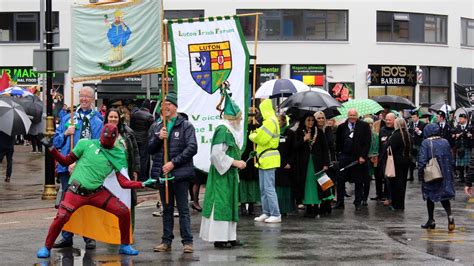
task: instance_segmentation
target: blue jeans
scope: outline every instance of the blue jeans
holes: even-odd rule
[[[68,181],[69,183],[69,178],[70,176],[68,172],[61,172],[63,173],[58,173],[58,177],[60,178],[61,185],[61,189],[63,193],[64,194],[67,190],[69,186]],[[74,240],[73,239],[74,234],[70,232],[66,231],[62,231],[61,234],[63,239],[64,239],[69,242]],[[84,241],[86,241],[90,238],[84,237]]]
[[[278,200],[275,188],[275,169],[268,169],[264,170],[259,168],[259,183],[261,195],[262,213],[271,216],[280,216],[279,206],[278,204]]]
[[[193,243],[193,236],[191,230],[191,225],[189,208],[188,203],[188,197],[189,181],[181,181],[179,182],[168,182],[168,191],[169,201],[166,205],[165,190],[165,186],[160,184],[160,195],[163,208],[163,231],[162,242],[171,245],[174,238],[173,230],[174,226],[174,204],[176,200],[179,215],[180,233],[183,245]]]

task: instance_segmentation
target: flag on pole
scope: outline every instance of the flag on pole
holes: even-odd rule
[[[85,5],[73,5],[72,10],[72,44],[71,55],[72,75],[74,79],[99,79],[129,74],[136,75],[151,73],[156,73],[162,70],[162,1],[146,0],[130,0],[126,2],[119,2],[114,4],[100,5],[89,4]]]
[[[194,158],[194,163],[197,168],[207,172],[210,166],[209,156],[213,132],[218,125],[220,118],[216,106],[220,99],[220,94],[218,89],[225,80],[229,81],[232,97],[244,114],[239,135],[239,141],[241,148],[245,148],[248,105],[250,101],[249,94],[249,54],[245,40],[238,17],[221,17],[202,19],[196,21],[183,19],[169,24],[170,39],[175,75],[175,87],[178,97],[178,111],[185,113],[189,116],[189,121],[195,126],[198,145],[198,153]]]

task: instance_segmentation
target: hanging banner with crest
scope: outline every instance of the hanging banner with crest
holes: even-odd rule
[[[73,79],[78,81],[96,79],[104,79],[121,76],[157,73],[163,69],[162,50],[162,1],[148,0],[131,0],[110,4],[103,4],[73,5],[72,10],[72,43],[71,62]]]
[[[178,111],[187,114],[190,122],[195,126],[198,143],[198,153],[194,158],[194,163],[197,168],[207,172],[210,165],[210,142],[214,130],[220,123],[219,113],[216,108],[221,96],[219,92],[219,88],[225,80],[230,81],[230,93],[244,114],[238,141],[243,149],[245,145],[245,141],[248,107],[250,101],[248,76],[249,68],[249,54],[238,16],[229,17],[203,18],[197,21],[184,19],[169,23],[170,40],[172,52],[173,64],[175,71],[175,87],[178,97]]]

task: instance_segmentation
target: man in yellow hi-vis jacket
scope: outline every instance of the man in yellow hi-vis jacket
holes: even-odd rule
[[[271,100],[266,99],[258,106],[263,117],[263,124],[254,132],[250,134],[249,139],[257,145],[256,149],[257,155],[257,162],[255,166],[259,169],[259,182],[261,194],[262,214],[254,220],[258,222],[277,223],[281,223],[281,217],[279,209],[277,195],[275,189],[275,172],[276,168],[280,167],[280,155],[277,149],[279,144],[280,134],[280,130],[277,118],[274,111]]]

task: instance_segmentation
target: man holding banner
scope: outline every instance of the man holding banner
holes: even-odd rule
[[[165,107],[162,114],[167,117],[165,126],[162,122],[153,125],[150,130],[148,150],[149,154],[153,155],[153,163],[151,171],[151,176],[155,179],[160,179],[160,185],[159,187],[161,200],[163,204],[163,230],[162,243],[154,248],[154,252],[166,252],[171,250],[171,244],[174,238],[173,232],[174,224],[174,203],[176,199],[179,216],[180,230],[182,239],[183,249],[185,253],[193,253],[193,238],[191,230],[191,223],[188,202],[188,191],[190,182],[194,176],[193,158],[197,151],[197,143],[195,133],[195,129],[192,124],[183,117],[177,113],[177,98],[175,92],[171,92],[166,96]],[[168,156],[169,160],[165,165],[164,160],[164,141],[168,141]],[[168,180],[168,192],[165,191],[164,179],[167,174]],[[166,192],[169,196],[169,200],[166,204]]]

